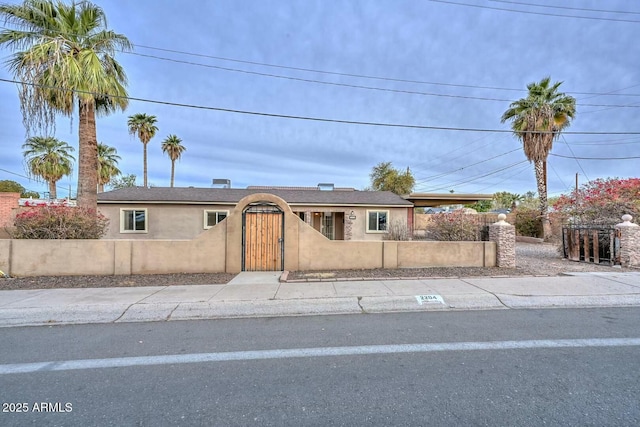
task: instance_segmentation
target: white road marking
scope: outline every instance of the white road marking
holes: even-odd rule
[[[610,347],[640,346],[640,338],[609,338],[607,339],[579,339],[471,342],[391,345],[382,345],[310,348],[265,350],[169,355],[76,360],[12,364],[0,364],[0,375],[25,373],[126,367],[215,362],[317,357],[412,353],[425,353],[451,351],[509,350],[530,349],[579,348]]]

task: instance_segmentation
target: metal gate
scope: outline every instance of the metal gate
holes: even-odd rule
[[[264,202],[249,205],[243,212],[243,234],[242,271],[282,271],[284,267],[284,213],[277,205]]]
[[[620,264],[620,239],[619,230],[612,227],[584,226],[571,226],[562,228],[563,246],[563,250],[564,258],[574,261],[602,264],[616,265]]]

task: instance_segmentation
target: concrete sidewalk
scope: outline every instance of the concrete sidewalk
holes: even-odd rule
[[[294,283],[279,282],[280,273],[241,273],[226,285],[167,286],[126,288],[98,288],[0,291],[0,327],[29,325],[157,321],[241,317],[415,311],[498,309],[616,306],[640,306],[640,272],[620,273],[569,273],[565,276],[541,277],[449,278],[406,280],[358,280]]]

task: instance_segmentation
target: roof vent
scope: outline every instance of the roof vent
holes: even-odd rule
[[[212,182],[212,187],[217,188],[231,188],[231,181],[228,179],[213,179]]]
[[[318,190],[323,191],[333,191],[334,189],[334,184],[332,183],[319,183],[317,186]]]

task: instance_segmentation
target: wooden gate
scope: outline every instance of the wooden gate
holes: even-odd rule
[[[615,265],[620,264],[620,249],[619,230],[611,227],[583,226],[572,226],[570,227],[563,227],[562,232],[564,257],[572,261],[589,262],[599,264],[603,263],[611,265]]]
[[[277,205],[266,203],[256,203],[248,206],[243,213],[243,246],[242,271],[282,271],[284,267],[284,213]]]

